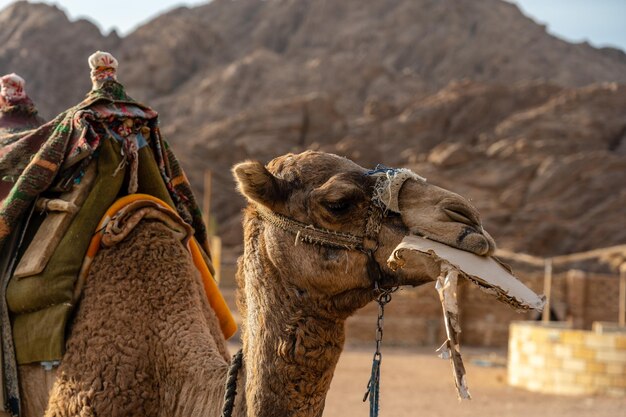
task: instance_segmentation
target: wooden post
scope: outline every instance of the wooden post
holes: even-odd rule
[[[203,204],[203,215],[209,238],[214,234],[211,226],[210,215],[211,204],[212,182],[212,170],[205,170],[204,175],[204,181]]]
[[[585,308],[587,301],[587,293],[586,289],[587,283],[587,274],[581,270],[572,269],[568,271],[566,276],[567,288],[566,294],[568,317],[575,329],[585,329]]]
[[[215,276],[214,277],[219,286],[221,282],[221,255],[222,245],[220,237],[215,235],[210,237],[210,247],[212,260],[215,272]]]
[[[544,260],[544,294],[546,298],[546,302],[543,310],[542,317],[542,322],[546,323],[550,321],[550,308],[552,280],[552,258],[548,258]]]
[[[214,272],[215,270],[214,278],[219,285],[221,278],[221,239],[215,235],[215,231],[211,219],[211,210],[210,212],[211,205],[212,183],[212,170],[205,170],[204,175],[203,207],[203,217],[204,217],[207,230],[208,238],[213,266]]]
[[[618,322],[620,326],[626,326],[626,262],[625,262],[619,266],[619,317]]]

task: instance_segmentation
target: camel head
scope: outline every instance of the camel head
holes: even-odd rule
[[[328,309],[339,315],[349,315],[372,299],[375,287],[416,286],[435,280],[441,271],[431,258],[424,256],[423,264],[411,270],[410,276],[402,271],[392,271],[386,264],[387,258],[404,237],[410,234],[419,235],[477,255],[491,255],[495,249],[495,242],[484,230],[477,210],[464,197],[433,185],[409,170],[378,169],[370,171],[345,158],[322,152],[309,151],[299,154],[289,154],[276,158],[267,165],[251,161],[238,164],[233,169],[240,191],[249,200],[248,219],[257,219],[259,226],[258,233],[246,235],[261,237],[264,247],[256,249],[264,252],[282,286],[309,297],[329,300]]]

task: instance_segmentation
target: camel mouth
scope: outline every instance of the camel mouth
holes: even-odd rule
[[[463,205],[455,205],[451,204],[441,209],[447,215],[450,220],[467,225],[467,226],[476,230],[482,230],[482,226],[478,217],[477,214],[469,210]]]
[[[456,248],[467,251],[480,256],[490,256],[494,254],[496,249],[496,244],[492,237],[481,228],[479,231],[474,228],[465,226],[462,233],[455,243],[459,243],[459,240],[464,233],[466,237],[463,239],[461,244],[455,245],[451,245]]]
[[[388,268],[381,268],[381,274],[377,282],[380,289],[389,290],[406,285],[396,274],[396,273],[392,271],[390,272],[386,270]],[[433,281],[429,279],[427,280],[423,280],[418,283],[412,283],[411,286],[417,286],[425,284]]]
[[[490,256],[495,252],[496,246],[495,242],[491,236],[484,230],[478,211],[462,200],[454,199],[445,199],[441,203],[441,211],[446,220],[443,222],[450,222],[457,230],[456,237],[453,239],[449,237],[444,239],[430,238],[458,249],[467,251],[480,256]]]

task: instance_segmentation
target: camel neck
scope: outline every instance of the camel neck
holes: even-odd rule
[[[328,321],[320,319],[287,305],[291,300],[282,299],[284,308],[278,320],[275,309],[261,309],[254,316],[246,319],[244,342],[244,354],[246,365],[246,397],[249,417],[292,416],[317,417],[322,415],[326,395],[328,391],[335,367],[341,352],[344,338],[343,322]],[[259,303],[268,306],[280,306],[281,304],[269,302],[269,298],[259,297]]]
[[[280,284],[288,281],[274,268],[262,251],[264,243],[258,234],[256,239],[246,239],[248,244],[257,243],[254,248],[246,248],[239,275],[239,282],[242,293],[239,306],[243,316],[243,344],[246,385],[245,390],[248,417],[276,417],[281,416],[318,417],[322,415],[325,400],[344,341],[344,321],[324,314],[319,300],[312,299],[308,294]]]

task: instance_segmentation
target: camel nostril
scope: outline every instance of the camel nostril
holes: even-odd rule
[[[476,215],[464,207],[460,206],[450,206],[452,207],[443,208],[444,213],[453,221],[465,224],[471,227],[476,228],[480,231],[482,227],[480,222]]]

